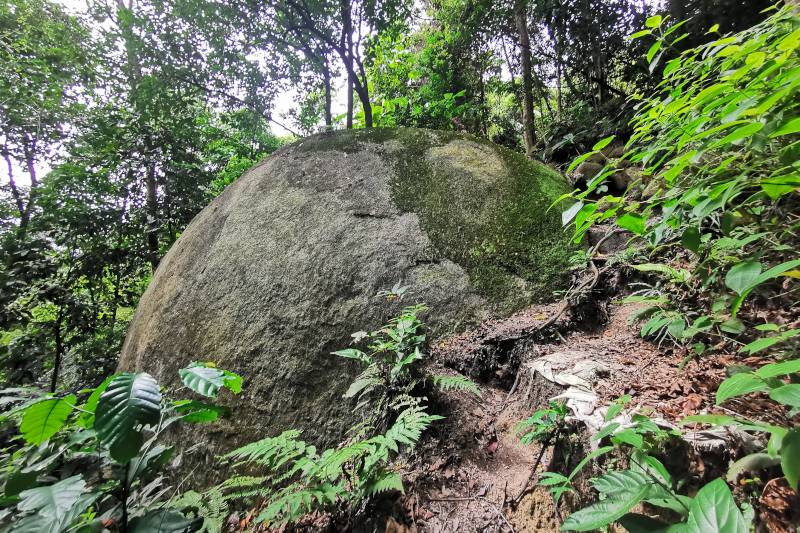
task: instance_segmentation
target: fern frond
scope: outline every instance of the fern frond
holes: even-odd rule
[[[234,476],[223,481],[217,488],[224,493],[223,498],[226,501],[243,498],[258,497],[269,497],[274,491],[271,481],[271,477],[267,476]]]
[[[366,490],[367,494],[371,496],[387,491],[394,490],[404,493],[404,488],[401,476],[395,472],[384,472],[379,475],[367,485]]]
[[[428,414],[425,410],[426,406],[413,406],[402,411],[393,425],[383,436],[386,446],[396,453],[400,451],[398,442],[413,447],[419,439],[423,431],[429,427],[434,421],[444,419],[441,416]]]
[[[202,525],[198,531],[208,533],[217,533],[223,530],[228,514],[229,508],[226,500],[220,489],[216,487],[213,487],[202,494],[192,491],[185,492],[172,503],[174,507],[180,510],[193,512],[199,517],[203,519]]]
[[[303,457],[314,456],[317,450],[303,441],[298,439],[300,432],[296,430],[289,430],[276,437],[265,438],[249,444],[225,454],[222,459],[226,461],[236,461],[233,466],[239,466],[250,463],[266,466],[269,470],[276,470],[288,463]]]
[[[474,382],[463,376],[435,375],[431,377],[434,384],[442,391],[453,390],[461,390],[471,392],[480,398],[481,395],[480,390]]]

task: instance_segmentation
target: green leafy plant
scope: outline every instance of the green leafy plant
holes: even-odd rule
[[[800,43],[796,28],[799,18],[796,9],[787,5],[750,29],[681,51],[674,46],[688,36],[680,31],[684,23],[670,25],[667,17],[651,17],[647,28],[631,36],[636,39],[655,39],[646,56],[652,71],[663,66],[663,78],[653,95],[632,97],[638,111],[631,124],[633,131],[622,157],[610,160],[585,189],[571,194],[574,203],[564,212],[563,221],[575,223],[574,239],[579,242],[592,225],[609,220],[638,237],[640,244],[650,247],[650,261],[632,267],[657,282],[648,294],[658,302],[642,316],[647,318],[642,329],[643,335],[697,346],[700,351],[704,350],[703,336],[724,339],[746,336],[755,341],[760,334],[750,316],[738,318],[751,293],[776,294],[777,279],[790,283],[798,277],[797,222],[789,215],[797,205],[796,190],[800,187],[797,94],[796,71],[800,64],[796,51]],[[642,168],[642,176],[619,197],[608,193],[607,180],[631,166]],[[572,169],[613,142],[611,136],[597,143],[592,151],[574,160]]]
[[[337,356],[356,361],[364,368],[343,396],[359,400],[355,410],[363,415],[363,421],[351,429],[352,437],[338,446],[321,452],[301,439],[299,431],[293,430],[249,444],[225,455],[220,459],[249,474],[232,476],[218,487],[226,499],[263,498],[265,507],[256,520],[270,525],[292,523],[315,511],[333,512],[341,508],[358,508],[371,497],[389,490],[403,491],[402,477],[394,462],[398,455],[412,451],[425,430],[442,416],[428,414],[421,391],[426,379],[419,367],[424,358],[425,334],[419,316],[426,306],[405,307],[400,314],[378,331],[354,333],[354,342],[368,342],[366,351],[350,348],[333,352]],[[442,390],[463,390],[479,394],[477,385],[462,376],[431,376],[430,381]]]
[[[366,352],[356,348],[349,348],[333,352],[336,356],[357,361],[364,368],[344,394],[344,398],[358,398],[356,410],[366,413],[369,425],[386,429],[400,407],[424,381],[419,369],[420,363],[425,359],[424,346],[426,337],[418,315],[428,309],[423,304],[403,308],[400,315],[378,330],[371,332],[358,332],[353,336],[356,343],[367,342]],[[443,390],[452,389],[467,390],[479,394],[475,384],[463,376],[431,376],[432,382]]]
[[[111,524],[123,531],[182,531],[194,523],[171,505],[164,497],[168,488],[159,472],[175,453],[174,449],[159,443],[165,430],[177,422],[205,422],[213,420],[225,412],[223,408],[197,400],[172,400],[165,397],[154,378],[146,373],[125,372],[111,376],[95,389],[82,391],[86,398],[82,403],[75,394],[59,397],[28,389],[3,390],[3,403],[18,405],[3,417],[5,421],[19,421],[19,435],[0,456],[0,465],[5,488],[2,505],[14,531],[57,531]],[[216,395],[218,389],[209,388],[208,382],[221,383],[235,393],[241,391],[241,377],[206,364],[196,363],[180,372],[181,376],[204,369],[205,382],[184,378],[189,388],[207,397]]]
[[[612,445],[599,447],[580,462],[568,477],[558,473],[548,472],[543,474],[540,484],[549,488],[557,503],[559,495],[574,490],[570,482],[591,460],[614,451],[625,459],[629,467],[621,470],[607,470],[589,482],[599,495],[599,501],[574,512],[563,521],[562,531],[592,531],[617,522],[633,533],[662,530],[689,532],[714,531],[749,531],[749,522],[753,519],[738,508],[724,480],[716,479],[703,486],[693,498],[678,492],[682,484],[672,476],[655,454],[673,439],[680,438],[680,432],[661,428],[647,416],[639,413],[615,421],[630,397],[622,397],[607,408],[604,427],[592,439],[598,441],[609,440]],[[640,503],[665,510],[680,518],[671,522],[656,519],[630,511]]]

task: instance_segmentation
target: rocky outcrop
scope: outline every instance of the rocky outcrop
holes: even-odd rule
[[[551,170],[510,151],[463,134],[407,129],[321,133],[284,148],[245,174],[197,216],[162,261],[142,299],[124,345],[120,368],[146,370],[166,385],[176,385],[177,369],[194,360],[212,361],[245,377],[245,391],[235,401],[234,417],[203,432],[208,457],[236,445],[293,427],[304,430],[305,439],[331,445],[355,420],[351,405],[341,398],[356,370],[329,352],[348,346],[353,332],[379,326],[406,304],[426,302],[432,310],[426,318],[435,334],[457,330],[492,315],[504,315],[549,295],[562,284],[570,251],[557,209],[547,210],[552,201],[568,189],[564,179]],[[398,282],[409,288],[402,303],[375,295]]]

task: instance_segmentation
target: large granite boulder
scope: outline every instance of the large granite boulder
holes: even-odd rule
[[[511,151],[464,134],[408,129],[376,129],[318,134],[285,147],[243,175],[194,219],[161,263],[139,305],[123,348],[120,369],[148,371],[164,384],[177,385],[177,370],[193,360],[212,361],[245,377],[245,391],[233,401],[234,417],[201,431],[208,457],[231,447],[293,427],[304,430],[304,438],[323,445],[336,442],[354,421],[353,405],[341,398],[357,369],[329,352],[348,346],[354,331],[378,327],[405,305],[424,301],[431,308],[425,319],[434,335],[457,330],[489,316],[507,314],[529,303],[550,297],[564,280],[569,251],[568,238],[561,227],[559,209],[546,210],[568,188],[564,179],[552,170]],[[375,295],[399,281],[409,289],[401,303]]]

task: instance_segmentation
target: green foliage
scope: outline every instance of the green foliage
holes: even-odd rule
[[[176,509],[185,509],[196,513],[201,506],[211,516],[222,509],[217,500],[210,499],[207,505],[189,505],[190,497],[179,499],[184,505],[179,507],[164,499],[167,489],[160,471],[173,456],[174,450],[158,442],[164,431],[177,421],[203,421],[209,418],[192,419],[192,415],[213,409],[212,405],[190,400],[171,400],[163,396],[155,380],[146,373],[124,373],[108,377],[98,388],[82,391],[87,398],[81,405],[75,395],[39,398],[40,392],[24,389],[4,390],[3,404],[18,404],[3,420],[19,421],[20,434],[0,456],[0,478],[4,481],[5,493],[0,505],[5,512],[0,515],[9,520],[14,531],[64,531],[83,527],[96,528],[103,520],[130,521],[122,526],[131,531],[182,531],[196,522],[195,518],[187,518]],[[234,383],[241,384],[241,377],[220,370]]]
[[[148,373],[122,373],[110,382],[100,397],[95,414],[94,426],[101,441],[108,446],[112,457],[121,463],[125,463],[137,455],[143,443],[143,433],[137,427],[157,424],[161,415],[161,405],[162,397],[157,382]]]
[[[70,395],[64,398],[54,398],[42,400],[25,409],[20,425],[20,431],[27,443],[37,445],[47,440],[60,430],[65,424],[75,405],[76,399],[75,395]]]
[[[20,500],[17,507],[23,516],[15,526],[14,531],[67,531],[71,525],[93,502],[97,498],[96,494],[85,493],[86,484],[79,474],[50,485],[24,490],[19,494]]]
[[[621,158],[611,161],[585,191],[574,193],[578,208],[568,217],[576,220],[575,240],[580,240],[591,225],[608,219],[640,236],[658,254],[676,260],[633,267],[658,277],[660,286],[649,295],[667,298],[656,306],[642,331],[645,336],[669,336],[679,343],[691,343],[696,335],[758,335],[736,316],[749,295],[755,291],[769,294],[777,278],[791,279],[800,262],[790,252],[797,247],[795,232],[784,225],[785,215],[796,205],[797,159],[791,156],[798,142],[791,132],[797,115],[795,72],[798,65],[796,26],[799,20],[792,8],[783,8],[755,27],[681,52],[664,66],[663,79],[651,97],[637,97],[637,114],[632,123],[634,131]],[[647,57],[653,68],[658,65],[664,50],[670,50],[686,36],[679,31],[681,24],[668,27],[666,18],[650,17],[650,27],[636,38],[657,38]],[[635,183],[621,196],[608,195],[605,181],[625,163],[644,167],[642,183]],[[711,300],[712,313],[699,306]]]
[[[338,504],[345,503],[355,506],[367,498],[388,490],[403,490],[400,474],[390,469],[392,455],[399,453],[402,447],[414,448],[424,430],[441,417],[428,414],[416,400],[410,403],[398,416],[394,423],[385,433],[345,443],[336,448],[317,453],[316,448],[299,439],[299,431],[289,430],[276,437],[263,439],[235,450],[222,457],[224,461],[232,462],[235,466],[262,471],[267,475],[254,477],[238,476],[226,480],[218,488],[225,493],[225,499],[237,499],[258,496],[267,499],[266,507],[257,520],[273,524],[282,524],[296,521],[303,516],[317,510],[334,510]]]
[[[182,381],[187,387],[196,392],[205,396],[215,398],[220,388],[227,388],[235,394],[241,393],[242,377],[227,371],[216,368],[212,363],[203,363],[193,362],[188,367],[179,370],[179,375]]]
[[[530,444],[536,441],[540,442],[546,440],[563,424],[568,411],[566,405],[562,402],[551,401],[548,408],[539,410],[535,412],[528,418],[518,423],[515,430],[523,444]]]
[[[359,332],[353,335],[355,343],[367,342],[367,352],[351,347],[332,353],[337,356],[356,361],[364,368],[345,393],[344,398],[358,398],[357,411],[366,412],[366,424],[381,428],[388,428],[388,421],[394,418],[400,410],[405,409],[405,401],[423,381],[418,368],[426,356],[423,351],[426,337],[423,331],[423,325],[418,316],[427,309],[423,304],[404,308],[399,316],[393,319],[381,329],[371,332]],[[480,395],[476,385],[464,376],[431,376],[431,382],[442,390],[464,390]]]
[[[300,438],[300,431],[292,430],[248,444],[224,455],[221,460],[254,475],[235,475],[217,486],[226,500],[259,497],[265,499],[267,505],[257,519],[270,525],[292,523],[315,511],[335,511],[344,505],[355,509],[371,497],[390,490],[403,491],[401,474],[393,462],[398,455],[413,450],[425,430],[442,416],[428,414],[424,398],[414,394],[424,381],[417,368],[423,359],[425,336],[418,314],[425,310],[424,305],[405,307],[400,314],[378,331],[354,333],[355,342],[368,342],[368,352],[350,348],[333,352],[337,356],[357,361],[364,369],[345,394],[345,398],[358,398],[357,411],[363,413],[364,421],[352,429],[353,437],[336,447],[319,452]],[[434,376],[430,379],[442,390],[457,389],[478,393],[476,385],[465,378],[457,376]]]
[[[562,531],[591,531],[618,522],[631,532],[662,530],[689,531],[718,531],[745,532],[750,530],[745,517],[737,506],[724,480],[718,479],[704,485],[693,498],[680,494],[677,489],[684,484],[675,479],[655,455],[660,449],[668,448],[671,439],[680,438],[680,432],[662,430],[647,415],[633,414],[625,426],[615,420],[630,398],[624,396],[610,406],[605,417],[606,424],[594,438],[598,440],[609,439],[613,445],[600,448],[583,459],[568,478],[558,473],[544,473],[539,484],[548,487],[557,499],[563,491],[572,490],[571,481],[577,472],[597,456],[616,450],[626,458],[630,466],[624,470],[609,470],[591,481],[592,486],[600,495],[600,501],[572,513],[562,524]],[[642,502],[658,508],[667,509],[680,519],[676,522],[664,523],[630,511]]]

